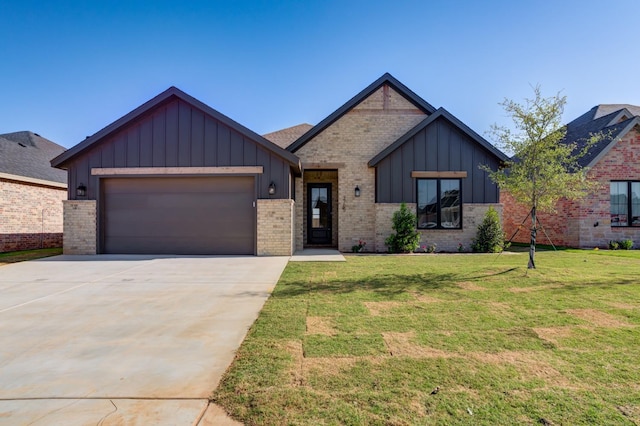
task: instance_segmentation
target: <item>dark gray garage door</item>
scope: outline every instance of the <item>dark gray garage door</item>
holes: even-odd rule
[[[136,254],[254,254],[255,236],[254,177],[141,177],[137,178],[110,178],[101,180],[101,244],[103,253]]]

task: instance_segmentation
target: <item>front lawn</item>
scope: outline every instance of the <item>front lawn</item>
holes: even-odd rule
[[[623,252],[567,250],[537,253],[538,270],[526,271],[527,254],[475,255],[350,256],[342,263],[291,262],[251,330],[212,399],[245,424],[368,425],[469,424],[640,424],[640,251]]]
[[[62,248],[49,248],[45,249],[41,249],[0,253],[0,266],[6,264],[19,262],[53,256],[60,255],[62,254]]]

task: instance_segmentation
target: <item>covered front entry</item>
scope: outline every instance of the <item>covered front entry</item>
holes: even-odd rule
[[[304,202],[305,206],[304,215],[304,232],[305,236],[304,243],[304,247],[337,247],[338,237],[338,174],[337,170],[306,170],[303,178],[305,182],[304,191]]]
[[[179,177],[165,177],[101,178],[100,213],[100,247],[102,253],[123,254],[208,254],[255,255],[256,233],[255,185],[253,176]]]

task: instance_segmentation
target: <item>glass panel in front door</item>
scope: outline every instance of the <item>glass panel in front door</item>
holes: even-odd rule
[[[328,215],[329,217],[328,205],[327,188],[312,188],[311,200],[312,204],[312,219],[311,224],[312,228],[328,228]]]

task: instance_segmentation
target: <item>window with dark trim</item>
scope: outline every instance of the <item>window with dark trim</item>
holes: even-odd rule
[[[417,228],[422,229],[462,229],[461,179],[417,179]]]
[[[640,227],[640,181],[612,181],[610,184],[610,214],[612,227]]]

